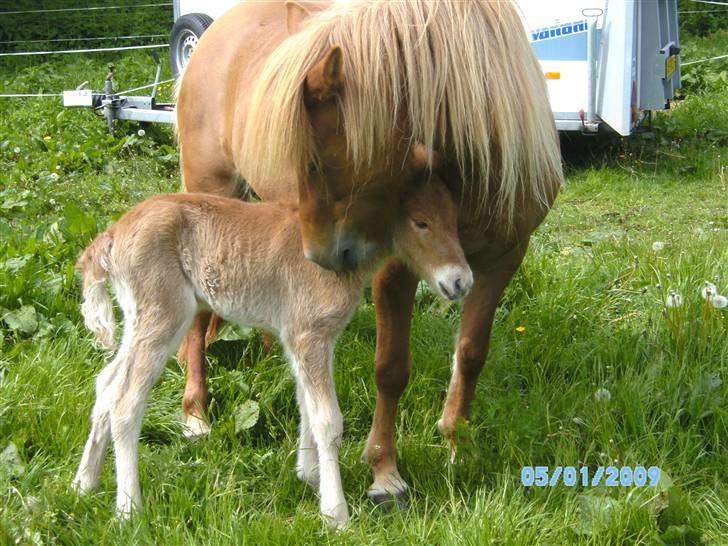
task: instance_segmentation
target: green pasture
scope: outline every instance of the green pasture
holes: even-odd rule
[[[397,430],[400,470],[412,489],[407,510],[375,508],[365,496],[371,473],[360,457],[373,413],[375,325],[371,301],[365,300],[338,344],[335,375],[346,428],[341,454],[344,486],[352,515],[351,525],[341,533],[329,530],[319,517],[317,495],[294,476],[297,418],[293,384],[280,348],[265,356],[258,334],[231,333],[213,345],[209,359],[213,430],[209,438],[192,444],[180,434],[184,370],[173,359],[152,395],[140,442],[140,466],[145,513],[124,524],[114,517],[115,480],[110,454],[98,494],[81,499],[69,489],[89,427],[95,377],[109,356],[97,348],[80,320],[75,258],[90,240],[132,205],[151,195],[179,190],[178,157],[170,127],[121,124],[114,138],[91,110],[63,110],[58,99],[0,99],[0,544],[651,544],[728,544],[728,309],[716,309],[700,295],[707,280],[728,296],[728,62],[719,61],[686,68],[686,88],[671,110],[655,116],[653,129],[625,140],[568,139],[563,144],[568,182],[550,215],[534,236],[528,257],[506,293],[495,322],[491,353],[480,381],[470,423],[460,431],[460,446],[454,464],[436,426],[447,386],[460,311],[424,293],[418,298],[412,338],[414,374],[401,403]],[[120,90],[148,83],[154,65],[141,53],[0,63],[0,92],[54,92],[91,79],[91,88],[101,88],[108,61],[116,63]],[[658,485],[642,487],[522,486],[522,466],[552,467],[657,466],[663,471]],[[704,37],[684,36],[683,59],[720,55],[728,49],[728,31],[718,30]]]

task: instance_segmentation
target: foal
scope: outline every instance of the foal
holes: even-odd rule
[[[111,283],[124,316],[124,331],[116,357],[100,372],[96,384],[97,397],[91,416],[92,426],[73,485],[82,493],[97,488],[108,438],[113,438],[117,478],[117,511],[122,517],[141,507],[137,452],[145,405],[151,389],[199,310],[210,309],[225,319],[246,326],[259,327],[278,335],[295,376],[301,421],[296,469],[298,477],[320,490],[320,511],[330,524],[342,527],[349,518],[340,478],[338,453],[343,427],[332,376],[333,354],[337,338],[358,305],[367,274],[342,274],[323,269],[304,258],[298,213],[293,206],[274,203],[245,203],[237,200],[201,194],[173,194],[154,197],[133,208],[109,229],[96,237],[77,262],[84,282],[82,312],[87,326],[107,348],[113,346],[113,308],[105,284]],[[434,176],[405,201],[406,218],[396,226],[392,252],[425,278],[437,293],[451,300],[464,296],[474,281],[458,239],[456,206],[443,182]]]

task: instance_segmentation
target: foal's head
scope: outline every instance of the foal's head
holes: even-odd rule
[[[434,175],[404,201],[405,217],[396,224],[393,241],[396,253],[414,272],[427,281],[431,288],[443,297],[452,300],[465,296],[473,284],[473,276],[459,241],[458,230],[457,206],[443,181],[438,176]]]

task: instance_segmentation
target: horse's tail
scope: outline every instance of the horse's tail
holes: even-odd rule
[[[112,301],[105,285],[110,281],[111,267],[111,258],[110,253],[113,243],[113,237],[106,231],[96,237],[92,243],[87,247],[77,262],[77,268],[81,274],[83,299],[81,310],[86,327],[93,332],[100,343],[107,348],[112,348],[114,344],[114,319]]]

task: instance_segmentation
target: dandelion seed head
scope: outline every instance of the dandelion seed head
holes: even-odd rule
[[[709,300],[718,294],[716,285],[706,280],[701,290],[701,295],[704,300]]]
[[[653,242],[652,247],[653,251],[658,252],[664,249],[666,244],[664,242],[660,241],[657,241]]]
[[[53,180],[57,180],[59,177],[60,176],[56,173],[54,172],[50,174],[50,178]]]
[[[21,148],[16,146],[13,150],[15,154],[20,154],[21,150]]]
[[[723,309],[728,307],[728,298],[725,296],[719,294],[714,296],[710,300],[712,306],[717,309]]]
[[[137,135],[140,137],[144,137],[146,134],[145,130],[144,129],[140,129],[137,131]]]
[[[597,390],[594,394],[595,399],[600,402],[605,402],[610,401],[612,397],[611,392],[607,389],[602,387]]]
[[[666,299],[666,306],[670,308],[674,308],[682,306],[683,302],[682,296],[678,293],[674,291],[670,291]]]

